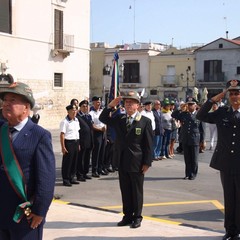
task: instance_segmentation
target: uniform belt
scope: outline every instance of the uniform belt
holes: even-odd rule
[[[78,142],[80,140],[78,139],[70,140],[66,139],[64,140],[67,142]]]

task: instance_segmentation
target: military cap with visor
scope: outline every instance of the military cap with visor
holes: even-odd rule
[[[87,100],[83,100],[79,103],[79,107],[80,107],[85,104],[85,105],[89,105],[89,102]]]
[[[137,101],[139,104],[140,102],[140,97],[138,93],[139,92],[134,91],[130,91],[128,92],[122,96],[122,98],[123,100],[128,99],[133,99]]]
[[[67,111],[72,110],[77,110],[77,107],[74,105],[70,105],[66,106],[66,109]]]
[[[188,104],[197,104],[197,102],[195,98],[191,97],[187,97],[186,102]]]
[[[32,110],[33,106],[34,108],[35,103],[35,99],[34,99],[32,90],[27,84],[20,82],[13,82],[13,83],[6,87],[2,88],[0,88],[0,98],[3,100],[5,94],[7,93],[11,93],[15,94],[20,95],[25,98],[28,103],[30,104]]]
[[[226,85],[227,90],[230,91],[235,91],[233,90],[237,91],[240,91],[240,80],[234,79],[233,80],[229,80]]]

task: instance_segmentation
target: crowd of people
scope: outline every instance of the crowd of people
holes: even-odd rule
[[[114,146],[116,135],[115,130],[111,125],[102,123],[99,118],[103,110],[101,97],[94,96],[91,100],[91,107],[87,100],[83,100],[79,103],[78,99],[72,99],[66,108],[67,114],[60,124],[60,139],[63,156],[62,167],[62,176],[64,186],[71,186],[80,182],[84,182],[93,178],[98,178],[102,175],[107,175],[118,170],[118,160],[114,155]],[[153,150],[151,155],[152,161],[156,161],[174,158],[176,152],[184,154],[186,169],[184,179],[194,180],[197,175],[198,168],[197,164],[198,160],[198,154],[204,152],[205,148],[201,148],[201,146],[206,146],[205,134],[206,130],[206,124],[196,119],[196,115],[199,105],[193,97],[188,97],[185,102],[181,101],[179,104],[172,99],[166,98],[162,101],[158,100],[141,102],[139,104],[138,111],[141,115],[150,119],[153,133]],[[213,129],[210,133],[210,145],[209,149],[213,149],[217,134],[215,124],[209,124],[209,128]],[[112,113],[112,119],[119,114],[126,114],[125,106],[119,105],[117,109]],[[177,141],[179,146],[174,145]],[[217,108],[213,106],[212,111]],[[192,168],[191,172],[188,168]]]
[[[144,176],[153,161],[174,158],[174,144],[178,138],[178,152],[183,152],[185,164],[185,174],[184,179],[194,180],[198,173],[198,157],[206,146],[206,122],[210,131],[210,144],[209,149],[213,150],[216,137],[217,141],[211,161],[210,166],[220,171],[220,176],[224,194],[225,218],[224,225],[226,232],[222,240],[233,240],[240,239],[240,209],[239,205],[240,197],[240,170],[239,157],[240,142],[238,138],[240,126],[240,80],[231,80],[227,82],[226,90],[210,98],[200,106],[194,97],[188,97],[185,102],[180,102],[179,106],[171,99],[165,98],[162,102],[158,100],[141,103],[141,98],[137,92],[131,91],[110,101],[106,107],[102,109],[100,97],[93,97],[91,107],[86,99],[80,102],[76,99],[72,99],[66,109],[66,117],[60,122],[60,139],[62,151],[62,175],[63,185],[68,187],[93,178],[98,178],[102,175],[107,175],[111,172],[118,171],[120,188],[123,206],[123,219],[116,225],[123,226],[130,225],[133,229],[141,226],[142,217]],[[44,221],[53,196],[55,181],[55,162],[50,133],[37,124],[40,118],[32,93],[28,85],[18,82],[0,90],[0,97],[2,101],[0,128],[0,179],[2,184],[0,190],[0,239],[42,239]],[[223,107],[220,103],[227,93],[229,104]],[[30,115],[31,109],[35,113],[31,119]]]

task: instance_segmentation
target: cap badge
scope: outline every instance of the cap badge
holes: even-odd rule
[[[231,80],[230,83],[231,87],[236,87],[238,85],[238,81],[236,80]]]
[[[133,90],[132,92],[131,90],[128,94],[129,96],[133,96],[134,94]]]

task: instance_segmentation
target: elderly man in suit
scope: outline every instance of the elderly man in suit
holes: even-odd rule
[[[136,228],[141,227],[143,202],[143,190],[144,176],[146,172],[151,165],[153,148],[153,131],[150,119],[141,115],[137,110],[139,106],[140,100],[138,93],[134,91],[130,91],[128,94],[122,97],[118,97],[111,101],[101,114],[99,119],[104,123],[113,127],[116,131],[115,148],[119,162],[119,180],[122,197],[124,218],[118,223],[118,226],[123,226],[131,224],[131,228]],[[109,112],[114,111],[115,107],[119,105],[123,98],[126,114],[119,114],[111,117]]]
[[[240,80],[229,80],[226,86],[227,89],[206,101],[197,114],[197,118],[202,121],[213,124],[216,124],[218,135],[217,145],[213,154],[210,164],[211,167],[220,171],[221,182],[223,187],[225,211],[225,219],[224,226],[226,230],[226,235],[221,239],[226,240],[233,240],[240,239],[240,143],[239,139],[240,135]],[[228,93],[230,106],[219,107],[216,111],[210,111],[214,103],[218,103],[224,97],[226,93]]]
[[[0,123],[0,203],[0,240],[41,240],[46,215],[53,197],[55,181],[55,161],[51,139],[51,134],[46,130],[31,121],[29,117],[30,110],[35,104],[32,92],[28,85],[20,82],[16,82],[5,88],[0,88],[0,97],[3,101],[3,115],[8,121]]]

